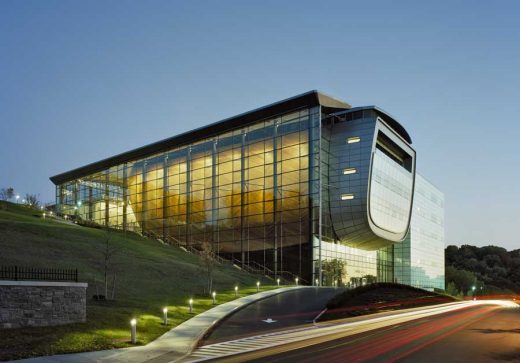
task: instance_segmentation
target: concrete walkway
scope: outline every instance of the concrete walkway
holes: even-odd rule
[[[144,346],[92,352],[58,355],[13,361],[20,363],[114,363],[118,362],[137,363],[164,363],[176,361],[188,354],[195,348],[198,342],[216,323],[235,311],[259,300],[292,290],[310,288],[302,286],[300,287],[286,287],[262,292],[244,297],[219,305],[190,319],[179,325],[152,342]]]

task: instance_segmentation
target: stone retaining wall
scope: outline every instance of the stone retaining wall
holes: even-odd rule
[[[86,321],[86,295],[87,283],[60,282],[30,281],[0,281],[0,328],[34,327],[60,325]]]

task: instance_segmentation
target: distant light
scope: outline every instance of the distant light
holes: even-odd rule
[[[341,196],[341,200],[350,200],[354,199],[354,195],[352,194],[342,194]]]
[[[74,206],[74,210],[77,210],[79,208],[76,206]]]
[[[19,195],[16,195],[15,199],[16,198],[17,201],[20,197]]]
[[[357,172],[356,168],[346,168],[343,170],[343,174],[345,175],[354,174]]]
[[[260,284],[260,282],[258,280],[256,284],[258,287]]]
[[[167,307],[164,307],[163,309],[163,313],[165,313],[165,315],[168,311]]]
[[[81,206],[83,204],[81,203],[83,202],[79,201],[77,202],[78,206]]]
[[[360,137],[350,137],[346,139],[348,144],[356,143],[360,142]]]
[[[136,319],[131,319],[130,324],[132,326],[136,326]]]

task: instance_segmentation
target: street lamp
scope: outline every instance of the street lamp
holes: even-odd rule
[[[19,195],[18,195],[15,196],[16,201],[17,205],[20,197]]]
[[[295,281],[296,286],[298,286],[298,284],[299,278],[297,277],[296,276]]]
[[[475,293],[476,287],[474,284],[472,287],[473,296],[473,300],[476,300]]]
[[[191,297],[189,300],[189,313],[191,314],[193,311],[193,300]]]
[[[235,289],[235,297],[237,297],[238,293],[238,286],[235,286],[234,291]]]
[[[216,292],[214,291],[213,290],[212,295],[213,305],[217,304],[216,303]]]
[[[277,285],[279,288],[280,284],[280,278],[277,278]]]
[[[257,288],[257,292],[259,292],[260,283],[258,280],[256,284]]]

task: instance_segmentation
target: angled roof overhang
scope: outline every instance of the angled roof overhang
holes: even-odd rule
[[[281,101],[234,116],[200,128],[141,147],[89,164],[85,166],[50,177],[50,180],[56,185],[88,175],[128,161],[135,160],[180,146],[194,142],[201,139],[208,138],[226,131],[242,127],[246,125],[260,120],[274,117],[278,115],[300,109],[318,106],[322,106],[322,112],[327,113],[338,112],[342,110],[350,109],[352,105],[324,94],[316,90],[314,90]]]

